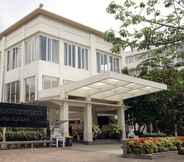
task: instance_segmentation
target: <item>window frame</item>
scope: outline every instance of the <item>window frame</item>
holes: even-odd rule
[[[60,78],[58,77],[46,75],[42,75],[42,89],[47,90],[45,89],[50,89],[59,87],[59,84]],[[49,86],[45,86],[45,81],[49,81]],[[55,87],[53,84],[53,82],[57,82]]]
[[[20,103],[20,80],[15,80],[17,81],[13,81],[11,82],[5,83],[5,98],[4,98],[6,102],[11,103]]]
[[[34,102],[36,100],[36,76],[29,76],[29,77],[24,78],[24,100],[25,100],[25,102],[30,103],[30,102]],[[29,81],[28,84],[30,84],[28,88],[28,100],[27,100],[27,92],[26,91],[27,88],[26,88],[26,81]],[[34,89],[34,99],[31,99],[31,93],[32,93],[32,89]],[[33,79],[33,83],[30,84],[30,82],[29,79]],[[31,87],[32,85],[35,85],[33,86],[34,88]]]
[[[99,50],[96,50],[96,64],[97,72],[100,73],[109,72],[113,72],[120,73],[121,65],[120,60],[121,62],[121,56],[118,56],[111,54],[110,53]]]
[[[89,60],[90,48],[83,45],[82,45],[75,43],[67,41],[65,41],[64,44],[64,65],[72,68],[77,68],[83,70],[87,70],[88,72],[89,66],[88,68],[89,64]],[[71,56],[70,53],[70,46],[71,48]]]

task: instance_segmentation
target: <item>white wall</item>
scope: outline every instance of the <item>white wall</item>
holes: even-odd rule
[[[42,87],[42,75],[46,75],[51,76],[60,77],[61,80],[60,83],[61,86],[64,80],[68,80],[75,81],[84,79],[92,75],[97,74],[96,65],[96,49],[105,51],[109,53],[111,52],[112,44],[105,42],[102,38],[90,33],[75,28],[62,23],[57,22],[42,16],[38,16],[38,17],[23,26],[7,36],[6,37],[6,49],[18,43],[24,43],[25,39],[38,33],[43,33],[55,37],[60,40],[60,64],[55,64],[42,61],[37,61],[28,65],[23,65],[22,67],[6,72],[5,73],[5,83],[12,82],[12,81],[21,80],[23,84],[25,78],[35,75],[36,79],[36,83],[37,91],[41,93]],[[89,47],[89,70],[83,70],[75,68],[64,66],[64,54],[63,56],[64,48],[64,42],[66,40],[80,44]],[[3,49],[0,41],[0,49],[5,50]],[[24,61],[24,56],[21,60]]]

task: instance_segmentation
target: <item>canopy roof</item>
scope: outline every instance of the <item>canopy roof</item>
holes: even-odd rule
[[[143,95],[152,93],[167,89],[167,85],[159,83],[142,79],[133,77],[126,75],[122,74],[110,73],[102,73],[104,74],[99,74],[80,81],[79,81],[65,85],[64,86],[64,90],[67,95],[85,97],[91,97],[89,98],[108,100],[117,101]]]

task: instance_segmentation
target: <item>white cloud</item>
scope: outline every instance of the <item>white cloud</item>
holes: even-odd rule
[[[0,15],[0,31],[4,30],[5,29],[10,25],[14,23],[26,15],[30,12],[38,7],[40,3],[44,3],[44,9],[46,9],[50,11],[58,14],[73,20],[92,27],[100,30],[103,31],[107,30],[111,28],[115,28],[117,25],[117,23],[112,16],[107,14],[106,12],[106,8],[111,1],[112,0],[12,0],[3,0],[2,2],[1,0],[0,10],[1,14]]]

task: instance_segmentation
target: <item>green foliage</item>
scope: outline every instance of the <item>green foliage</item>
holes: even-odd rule
[[[121,137],[122,131],[120,127],[116,124],[108,124],[110,125],[105,125],[101,128],[101,132],[102,130],[101,136],[105,138],[116,139],[120,139]]]
[[[10,127],[8,130],[7,128],[6,136],[6,140],[9,141],[24,141],[39,140],[47,139],[47,136],[43,129],[23,129],[13,128],[11,129]],[[1,133],[0,139],[2,142],[2,135]]]
[[[112,1],[107,8],[108,13],[114,16],[115,19],[121,23],[119,30],[117,35],[113,30],[105,32],[105,39],[113,44],[114,48],[112,50],[117,54],[120,48],[143,49],[147,49],[147,52],[145,52],[146,58],[137,68],[137,76],[146,79],[167,84],[169,89],[166,91],[130,99],[129,104],[131,108],[128,112],[130,125],[137,123],[141,126],[148,126],[153,123],[154,130],[159,131],[160,130],[172,136],[176,130],[180,135],[184,134],[184,91],[184,70],[178,70],[178,67],[184,65],[181,63],[174,64],[173,59],[184,59],[184,50],[177,50],[183,46],[184,36],[184,0],[147,0],[143,1],[133,0],[127,0],[123,1]],[[137,130],[141,132],[143,130]],[[128,70],[124,71],[127,73]]]
[[[150,49],[151,47],[168,46],[175,44],[179,42],[183,41],[184,37],[184,20],[184,0],[147,0],[143,1],[131,0],[126,0],[124,1],[112,1],[109,5],[107,9],[108,13],[114,16],[115,19],[121,23],[118,36],[115,36],[112,30],[106,33],[106,40],[116,45],[119,44],[115,48],[120,47],[124,48],[128,47],[142,49]]]
[[[95,139],[99,136],[100,136],[102,132],[99,126],[100,125],[93,125],[92,130],[93,134],[93,138],[95,138]]]
[[[164,137],[168,136],[164,133],[159,133],[155,132],[157,133],[143,133],[138,136],[142,137]]]
[[[142,78],[163,83],[167,84],[168,86],[168,90],[153,94],[130,99],[125,101],[126,104],[132,108],[128,110],[129,118],[130,122],[137,123],[141,126],[145,124],[149,127],[149,124],[152,123],[155,131],[159,131],[159,130],[170,135],[174,135],[174,132],[177,130],[180,135],[184,135],[184,130],[182,129],[184,126],[184,93],[183,95],[184,87],[184,70],[178,70],[175,68],[161,68],[163,69],[157,68],[153,68],[152,70],[148,71],[144,71],[141,76]],[[176,127],[177,124],[177,129]]]

